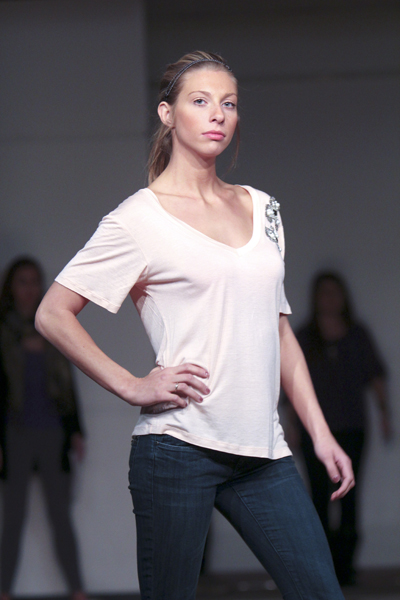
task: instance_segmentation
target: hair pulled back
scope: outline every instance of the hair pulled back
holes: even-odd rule
[[[194,52],[186,54],[176,62],[168,65],[160,83],[158,99],[158,104],[165,101],[172,106],[175,104],[182,87],[186,70],[197,70],[203,68],[212,68],[216,70],[225,70],[231,73],[231,69],[223,58],[218,54],[201,51],[194,51]],[[169,162],[172,151],[172,139],[171,128],[162,123],[160,123],[154,135],[148,161],[148,183],[151,184],[165,169]],[[236,128],[236,148],[234,157],[231,166],[235,166],[239,147],[239,121]]]
[[[35,269],[39,277],[41,286],[43,291],[44,277],[42,269],[38,261],[29,256],[22,256],[15,259],[9,266],[4,275],[2,286],[0,292],[0,320],[3,319],[8,312],[14,309],[14,299],[12,291],[12,287],[15,276],[18,270],[27,267]]]

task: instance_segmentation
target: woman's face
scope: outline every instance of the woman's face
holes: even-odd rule
[[[18,268],[14,275],[11,286],[11,291],[14,301],[15,310],[25,317],[33,317],[40,302],[42,294],[42,286],[40,274],[34,266],[29,265]]]
[[[207,160],[212,159],[221,154],[229,144],[235,132],[238,119],[237,106],[237,83],[227,71],[201,68],[185,74],[181,90],[177,99],[168,116],[172,131],[173,153],[180,152],[198,155]]]
[[[318,286],[316,297],[316,307],[319,314],[341,315],[344,308],[345,300],[341,286],[336,281],[329,279],[324,279]]]

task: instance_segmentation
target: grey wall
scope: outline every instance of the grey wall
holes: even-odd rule
[[[43,263],[49,283],[94,231],[100,218],[145,182],[144,167],[146,157],[146,63],[144,14],[140,0],[116,0],[52,1],[0,3],[0,32],[2,93],[0,99],[0,186],[1,194],[0,269],[19,253],[31,253]],[[138,412],[104,391],[79,373],[78,381],[83,407],[83,419],[87,434],[87,457],[83,464],[78,466],[74,492],[74,517],[81,550],[84,580],[88,591],[126,591],[138,589],[135,564],[135,529],[127,483],[127,466],[130,436]],[[22,556],[15,589],[16,594],[55,594],[65,592],[65,585],[54,558],[40,488],[35,481],[31,495]],[[126,366],[143,374],[152,367],[153,358],[134,312],[125,305],[116,317],[90,305],[82,312],[82,320],[103,348]],[[136,331],[137,347],[132,344],[132,331]]]
[[[400,54],[400,14],[398,8],[378,2],[372,7],[323,9],[324,2],[286,3],[286,10],[260,10],[260,2],[253,12],[237,13],[224,2],[207,13],[207,4],[194,15],[186,8],[174,15],[153,11],[149,34],[149,74],[155,82],[165,64],[196,48],[220,52],[232,67],[241,85],[241,116],[242,144],[237,171],[229,179],[261,188],[280,200],[286,239],[286,290],[293,310],[292,325],[296,328],[306,316],[309,280],[319,268],[338,268],[349,281],[358,315],[370,326],[390,370],[390,396],[397,438],[390,446],[384,445],[379,437],[377,412],[371,407],[371,438],[364,477],[360,486],[363,537],[359,558],[360,565],[398,565],[400,561],[400,456],[399,364],[400,240],[399,174],[400,144],[399,136],[400,78],[398,58]],[[216,516],[212,553],[214,569],[260,568],[255,560],[221,517]],[[312,4],[315,8],[301,9],[301,4]],[[266,1],[265,6],[280,4]]]

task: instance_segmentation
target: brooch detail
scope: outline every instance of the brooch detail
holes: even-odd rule
[[[274,197],[270,197],[269,203],[266,204],[265,213],[266,218],[268,222],[265,228],[265,232],[268,237],[272,242],[276,243],[279,250],[281,253],[281,249],[279,245],[278,232],[278,228],[281,223],[278,212],[280,208],[280,204],[276,200]],[[270,224],[268,227],[268,223]]]

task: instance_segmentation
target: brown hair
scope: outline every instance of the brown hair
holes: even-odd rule
[[[33,258],[29,256],[22,256],[15,259],[10,265],[4,274],[3,283],[0,292],[0,320],[4,318],[6,314],[14,309],[14,299],[12,291],[13,280],[18,270],[27,267],[35,269],[39,277],[41,287],[43,292],[44,282],[44,277],[42,269],[39,263]],[[40,299],[38,303],[39,305]]]
[[[232,74],[233,79],[235,79],[230,68],[224,59],[220,55],[201,51],[196,51],[185,55],[176,62],[169,64],[161,80],[159,90],[158,103],[165,101],[172,106],[176,101],[181,90],[183,81],[182,77],[187,70],[205,68],[224,69]],[[148,163],[148,183],[151,184],[165,169],[169,162],[172,151],[172,142],[171,129],[162,123],[160,123],[153,137]],[[240,134],[238,121],[236,128],[236,147],[234,156],[231,165],[232,169],[236,164],[239,148]]]

